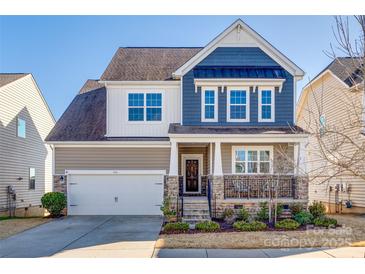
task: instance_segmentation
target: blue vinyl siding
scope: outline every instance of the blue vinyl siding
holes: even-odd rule
[[[218,95],[218,122],[201,122],[201,89],[195,94],[194,77],[194,68],[183,76],[183,125],[229,125],[266,126],[264,125],[279,126],[292,125],[294,108],[293,103],[294,90],[293,81],[293,76],[284,70],[283,75],[286,80],[283,85],[282,93],[275,92],[275,122],[258,122],[258,91],[254,92],[250,91],[250,122],[227,122],[226,116],[227,110],[227,91],[221,92],[221,88],[219,88]],[[214,66],[221,67],[248,67],[263,68],[268,67],[282,70],[284,69],[259,48],[251,47],[245,48],[241,47],[237,48],[233,47],[220,47],[215,50],[195,67],[210,67],[214,69]],[[215,78],[211,75],[207,75],[207,78]],[[199,73],[199,78],[204,78],[201,73]],[[241,78],[251,78],[246,76]]]

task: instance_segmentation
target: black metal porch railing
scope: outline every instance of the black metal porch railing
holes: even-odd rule
[[[296,179],[294,176],[286,175],[224,175],[224,197],[227,198],[248,199],[276,197],[281,198],[296,198]]]

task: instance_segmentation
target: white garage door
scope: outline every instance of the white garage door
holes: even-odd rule
[[[106,174],[102,171],[100,175],[95,171],[90,171],[91,175],[84,171],[80,174],[72,171],[68,171],[67,183],[68,185],[68,215],[161,215],[160,207],[163,199],[163,175],[157,171],[152,172],[152,174],[148,174],[144,171],[139,172],[117,172]]]

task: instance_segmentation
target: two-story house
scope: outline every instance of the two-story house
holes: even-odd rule
[[[326,204],[328,211],[332,213],[365,213],[365,200],[364,141],[364,114],[365,105],[363,73],[363,58],[337,57],[303,88],[297,108],[297,115],[298,125],[310,133],[306,151],[307,173],[310,181],[309,188],[309,201],[320,201]]]
[[[47,192],[52,191],[52,148],[44,142],[46,137],[55,124],[53,116],[32,74],[26,73],[0,73],[0,215],[15,214],[19,216],[44,215],[44,211],[41,207],[41,197]]]
[[[173,206],[178,206],[179,199],[185,198],[183,203],[210,203],[210,207],[219,213],[226,207],[254,206],[268,197],[270,191],[268,182],[279,180],[278,197],[283,203],[307,202],[307,182],[299,179],[304,145],[307,136],[295,123],[296,82],[303,78],[303,71],[241,20],[237,20],[203,48],[119,48],[99,80],[88,80],[46,139],[54,146],[55,154],[54,180],[56,189],[68,192],[68,214],[160,214],[160,207],[163,197],[170,199]]]

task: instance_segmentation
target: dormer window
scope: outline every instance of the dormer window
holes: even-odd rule
[[[227,91],[227,121],[232,122],[248,122],[249,120],[249,112],[250,114],[249,105],[249,87],[229,87]]]
[[[262,87],[263,88],[259,88],[258,101],[259,101],[258,120],[260,122],[274,122],[275,120],[275,95],[274,88]]]
[[[218,120],[218,88],[216,87],[202,87],[202,121],[205,122],[217,122]]]

